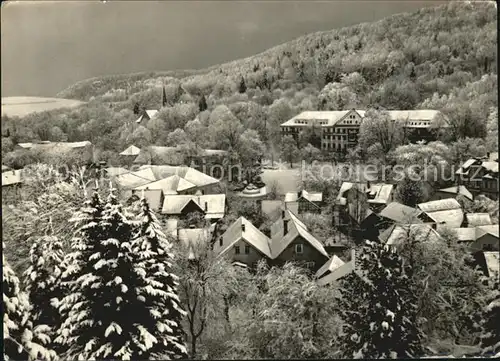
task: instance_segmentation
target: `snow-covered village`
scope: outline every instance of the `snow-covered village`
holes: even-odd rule
[[[2,2],[2,101],[1,110],[2,154],[3,354],[5,360],[47,361],[72,360],[482,358],[500,357],[500,318],[497,34],[497,7],[494,1],[381,1],[367,2],[265,1],[36,1]]]

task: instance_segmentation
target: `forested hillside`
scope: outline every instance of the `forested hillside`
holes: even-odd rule
[[[121,151],[132,143],[138,146],[175,144],[181,141],[195,142],[207,147],[226,149],[235,145],[224,141],[220,135],[241,135],[245,129],[254,129],[269,149],[279,142],[279,124],[304,110],[381,107],[389,109],[433,108],[441,110],[464,125],[457,128],[454,138],[473,137],[486,138],[488,122],[494,115],[490,110],[497,106],[497,69],[496,8],[492,2],[453,2],[443,6],[423,9],[413,13],[395,15],[377,22],[308,35],[275,47],[255,56],[199,71],[142,74],[114,76],[85,80],[61,92],[58,96],[89,101],[87,105],[74,110],[62,110],[31,115],[22,119],[3,119],[3,153],[10,151],[14,142],[37,140],[91,140],[102,152],[102,158],[111,157],[112,152]],[[146,127],[138,126],[133,122],[137,117],[133,112],[134,106],[149,109],[160,109],[164,84],[168,103]]]

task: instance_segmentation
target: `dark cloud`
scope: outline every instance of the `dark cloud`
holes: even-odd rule
[[[122,1],[110,0],[105,4],[95,1],[17,2],[2,6],[1,18],[2,24],[1,52],[2,56],[2,96],[52,96],[61,90],[79,80],[95,76],[142,71],[200,68],[256,54],[268,48],[311,32],[327,30],[359,23],[377,20],[389,15],[435,5],[444,1],[329,1],[325,2],[307,1],[218,1]]]

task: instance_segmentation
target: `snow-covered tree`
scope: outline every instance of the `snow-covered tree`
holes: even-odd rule
[[[46,348],[45,345],[51,341],[47,334],[49,328],[43,324],[33,328],[30,319],[30,306],[27,294],[20,289],[20,283],[19,279],[3,256],[3,331],[4,359],[9,360],[54,360],[58,357],[55,352]]]
[[[24,272],[26,288],[31,306],[30,319],[35,326],[42,325],[47,325],[50,329],[50,336],[53,336],[60,322],[59,312],[52,302],[52,298],[58,298],[61,294],[62,290],[59,286],[59,278],[62,272],[61,265],[63,257],[63,246],[56,236],[44,236],[33,243],[30,252],[30,267]]]
[[[142,209],[140,215],[140,233],[133,243],[133,249],[136,260],[135,270],[143,277],[144,284],[138,288],[138,293],[148,309],[155,322],[154,334],[158,341],[155,346],[153,352],[164,357],[175,358],[187,357],[187,352],[184,343],[184,332],[181,324],[182,318],[185,314],[181,307],[178,295],[178,277],[172,273],[172,267],[173,255],[170,250],[172,246],[163,232],[159,222],[146,200],[141,200]]]
[[[488,303],[484,309],[482,316],[481,327],[481,346],[483,355],[495,355],[495,357],[500,357],[500,327],[499,329],[500,321],[500,294],[498,280],[494,286],[494,289]]]
[[[398,358],[417,357],[422,353],[421,334],[416,324],[416,298],[412,291],[410,283],[401,259],[396,253],[387,246],[367,241],[355,257],[356,271],[343,278],[341,282],[339,305],[341,316],[344,322],[341,336],[338,341],[345,358]]]

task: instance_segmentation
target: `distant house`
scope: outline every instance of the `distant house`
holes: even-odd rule
[[[200,195],[170,195],[166,194],[164,198],[161,212],[163,216],[174,217],[181,219],[185,218],[188,214],[197,212],[204,215],[204,218],[208,220],[217,220],[224,217],[226,209],[226,194]]]
[[[140,153],[141,149],[133,145],[132,145],[130,146],[120,153],[119,152],[120,156],[129,157],[131,157],[135,159]]]
[[[476,237],[475,241],[471,245],[471,249],[474,251],[478,250],[487,251],[500,251],[499,240],[499,225],[497,224],[495,225],[490,225],[480,226],[476,227]]]
[[[497,200],[499,199],[499,188],[498,165],[498,153],[493,153],[497,156],[490,158],[491,154],[484,158],[472,158],[467,160],[455,173],[459,184],[466,186],[474,196],[483,194],[492,199]]]
[[[422,223],[419,217],[423,211],[402,204],[397,202],[391,202],[378,214],[381,220],[388,225],[391,225],[395,223],[402,224]]]
[[[469,227],[475,228],[473,227],[488,225],[492,225],[493,223],[489,214],[487,213],[466,213],[465,216],[465,226],[471,228]]]
[[[11,170],[7,171],[3,171],[2,174],[2,187],[11,187],[20,186],[22,183],[22,170]]]
[[[298,192],[289,192],[285,194],[285,198],[284,200],[286,208],[295,207],[295,203],[298,214],[307,213],[321,213],[321,207],[323,204],[323,194],[320,192],[312,192],[310,193],[305,190]]]
[[[379,210],[392,201],[394,190],[394,185],[385,183],[373,184],[369,182],[363,183],[343,182],[340,189],[336,200],[339,205],[346,205],[348,202],[348,194],[355,191],[365,193],[367,201],[371,209],[375,211]]]
[[[19,149],[30,150],[48,156],[57,156],[64,159],[73,156],[83,163],[92,163],[94,160],[94,146],[90,141],[70,142],[61,142],[39,141],[41,142],[25,143],[18,143],[15,147],[15,149]]]
[[[358,265],[356,261],[356,250],[352,249],[351,252],[351,257],[350,261],[344,262],[335,256],[331,258],[317,271],[316,276],[318,285],[323,286],[330,285],[334,284],[338,282],[343,278],[354,272],[360,274]]]
[[[315,271],[329,258],[328,254],[324,248],[323,244],[315,237],[310,232],[305,224],[299,220],[297,216],[288,210],[283,212],[281,219],[277,220],[271,227],[271,240],[273,260],[273,264],[282,264],[289,261],[293,261],[303,263],[306,267]]]
[[[473,201],[474,198],[472,193],[463,185],[458,185],[460,186],[456,186],[440,189],[435,192],[431,200],[438,200],[450,198],[455,198],[459,195],[463,196],[471,201]]]
[[[428,242],[438,242],[442,241],[442,237],[428,224],[409,224],[403,225],[395,224],[380,234],[379,238],[380,242],[390,246],[398,246],[409,240],[421,243]]]
[[[254,267],[261,258],[269,262],[273,257],[269,238],[265,235],[244,217],[240,217],[214,242],[213,249],[220,256],[224,256],[229,257],[232,261],[244,264],[250,267]]]
[[[149,120],[156,116],[158,112],[158,110],[153,110],[145,110],[141,113],[139,117],[136,121],[136,123],[142,125],[142,126],[146,126]]]
[[[447,199],[437,200],[418,204],[417,208],[423,212],[422,219],[426,222],[434,223],[436,227],[445,226],[452,228],[459,228],[463,224],[464,218],[464,213],[458,201],[452,197]]]
[[[500,272],[499,268],[500,260],[500,253],[497,251],[481,251],[474,253],[475,265],[478,265],[486,277],[500,282]]]

